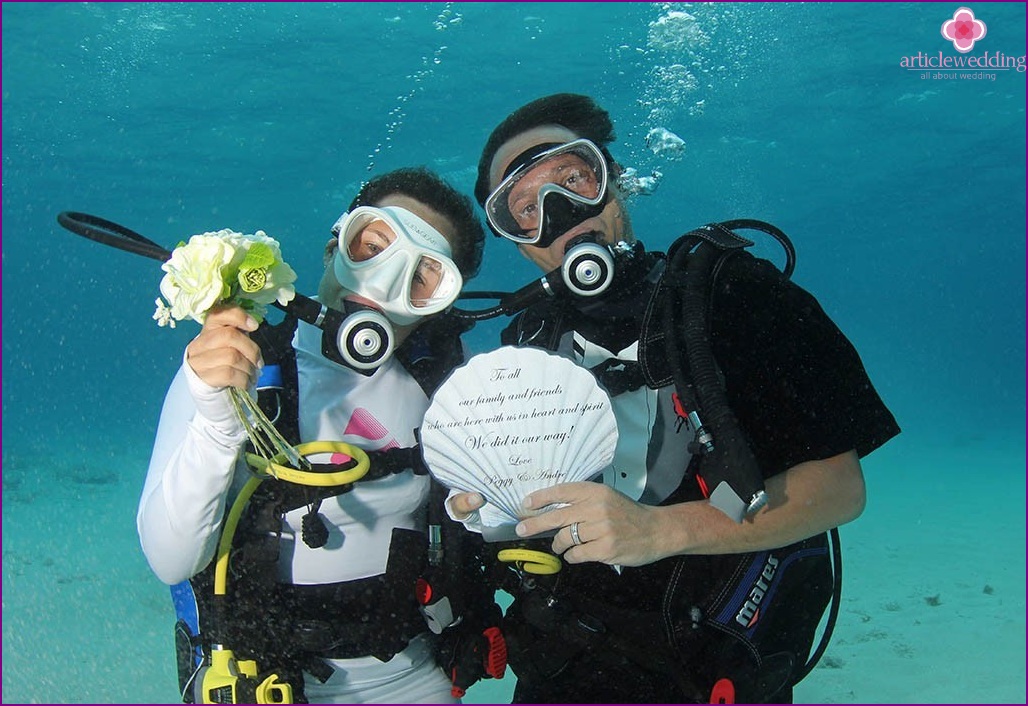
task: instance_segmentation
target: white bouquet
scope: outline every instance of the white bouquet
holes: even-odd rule
[[[209,309],[220,304],[238,304],[259,322],[263,320],[267,305],[275,301],[283,305],[294,299],[296,273],[282,258],[279,243],[259,230],[252,236],[224,229],[193,236],[173,250],[171,258],[162,265],[165,275],[160,284],[161,297],[156,300],[157,309],[153,317],[160,326],[175,326],[175,322],[190,318],[202,324]]]
[[[260,323],[264,318],[268,305],[275,301],[284,306],[295,297],[296,272],[282,259],[279,243],[261,231],[248,235],[224,229],[192,236],[187,243],[180,243],[162,266],[165,274],[160,284],[161,296],[155,302],[157,308],[153,316],[160,326],[175,327],[176,321],[192,319],[202,324],[211,308],[221,305],[239,305]],[[281,454],[295,463],[310,466],[280,435],[249,394],[236,388],[229,388],[229,393],[237,413],[258,453],[268,459]]]

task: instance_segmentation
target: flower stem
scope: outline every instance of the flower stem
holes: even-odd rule
[[[237,388],[229,388],[230,398],[236,413],[242,423],[257,454],[266,459],[270,460],[276,456],[284,456],[292,466],[299,470],[311,470],[311,463],[294,449],[278,431],[253,398],[246,392]]]

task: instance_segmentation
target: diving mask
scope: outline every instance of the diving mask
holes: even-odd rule
[[[487,199],[484,206],[488,222],[494,232],[517,243],[548,247],[556,238],[587,219],[598,215],[606,205],[608,184],[608,170],[605,156],[594,143],[586,139],[579,139],[565,144],[549,144],[537,145],[517,156],[508,167],[503,180]]]
[[[338,247],[334,261],[334,273],[340,285],[350,292],[373,301],[394,324],[411,325],[422,317],[443,311],[455,301],[463,283],[459,270],[451,258],[451,248],[445,238],[423,219],[403,208],[390,206],[378,207],[361,206],[341,216],[331,230],[338,236]]]

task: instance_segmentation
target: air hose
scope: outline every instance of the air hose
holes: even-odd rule
[[[562,567],[562,562],[558,557],[547,552],[522,548],[509,548],[500,550],[497,555],[498,560],[507,563],[512,563],[517,567],[527,573],[538,575],[550,575],[558,573]]]
[[[677,390],[696,428],[698,446],[695,451],[702,452],[700,480],[712,504],[737,522],[766,504],[763,476],[747,441],[730,407],[720,379],[710,340],[709,302],[713,272],[719,259],[732,251],[710,242],[711,231],[720,236],[728,235],[738,249],[746,242],[717,223],[687,234],[685,243],[672,253],[667,275],[677,286],[670,287],[664,303],[663,322],[667,333],[668,361]],[[688,386],[682,363],[683,358],[687,361],[692,384]],[[679,330],[685,347],[684,356],[679,339]]]

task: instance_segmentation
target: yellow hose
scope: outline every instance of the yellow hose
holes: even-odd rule
[[[227,572],[232,543],[243,510],[256,489],[266,477],[272,477],[301,485],[325,487],[353,483],[366,475],[370,468],[370,460],[366,452],[359,448],[343,442],[329,441],[317,441],[299,444],[295,449],[302,457],[318,453],[343,453],[357,460],[357,465],[349,470],[332,473],[318,473],[298,470],[282,465],[284,457],[280,454],[269,460],[252,453],[246,453],[246,460],[257,471],[266,474],[262,477],[254,477],[248,480],[236,498],[227,516],[217,551],[214,591],[215,595],[225,595],[227,587]]]
[[[214,595],[225,595],[227,584],[227,571],[232,542],[238,523],[244,508],[253,493],[263,480],[262,478],[253,477],[246,483],[235,500],[225,521],[225,525],[219,542],[216,562]]]
[[[246,461],[258,471],[274,478],[302,485],[324,487],[353,483],[366,475],[370,468],[370,460],[366,452],[359,448],[343,442],[329,441],[314,441],[297,445],[296,450],[302,457],[320,453],[343,453],[357,460],[357,465],[352,469],[330,473],[321,473],[299,470],[283,465],[284,458],[279,454],[269,460],[255,454],[246,453]]]
[[[497,558],[501,561],[515,564],[526,572],[538,575],[550,575],[558,573],[562,567],[562,561],[555,555],[540,551],[518,548],[500,550],[497,554]]]

